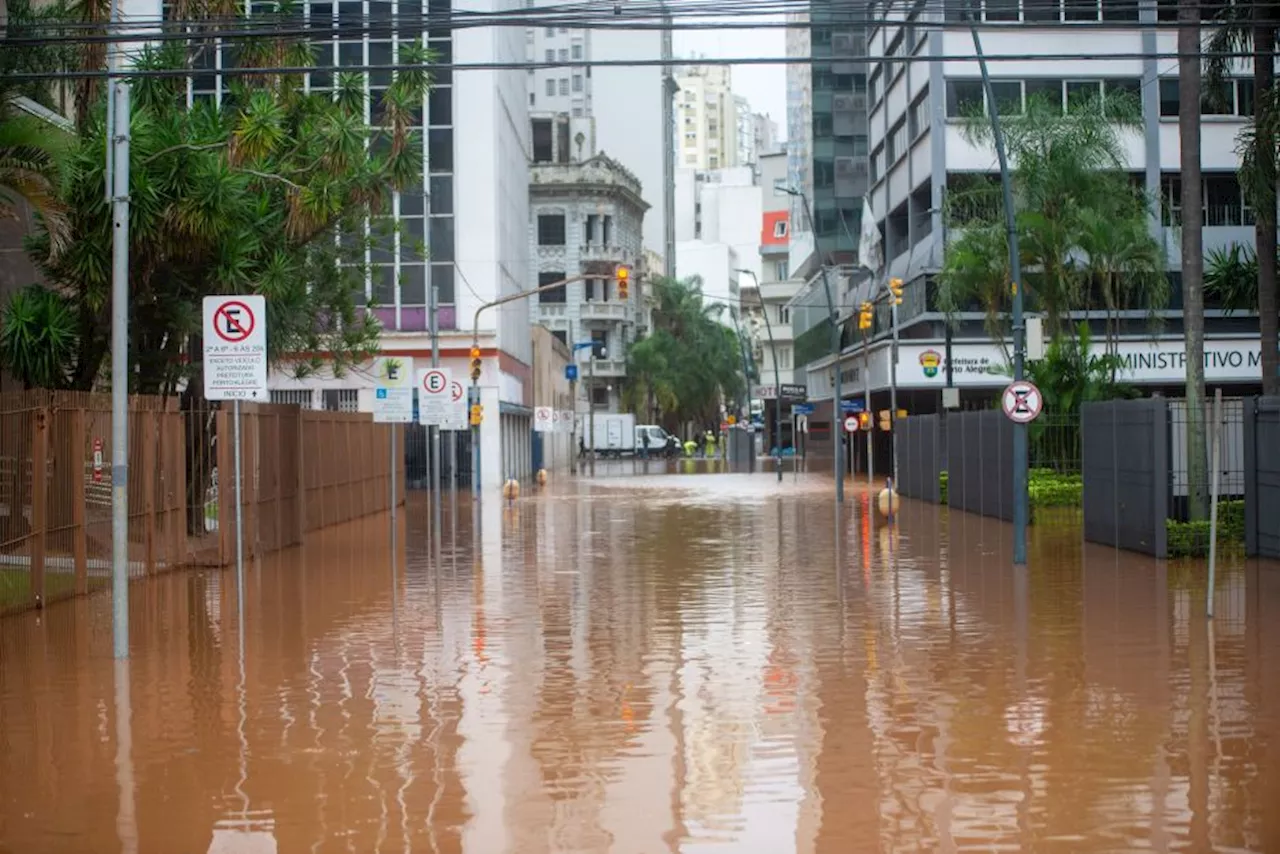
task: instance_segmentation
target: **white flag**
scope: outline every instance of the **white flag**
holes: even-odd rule
[[[868,197],[864,196],[862,211],[858,253],[858,264],[874,274],[879,271],[883,262],[881,248],[881,238]]]

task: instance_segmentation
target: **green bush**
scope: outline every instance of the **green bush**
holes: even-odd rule
[[[1053,507],[1080,506],[1082,502],[1083,486],[1082,476],[1077,473],[1060,473],[1050,469],[1037,468],[1030,470],[1028,488],[1031,507]]]
[[[1165,521],[1169,557],[1203,557],[1208,555],[1210,536],[1210,524],[1209,520],[1183,521],[1169,519]],[[1218,543],[1221,548],[1243,547],[1245,538],[1244,504],[1242,500],[1221,501],[1218,510]]]

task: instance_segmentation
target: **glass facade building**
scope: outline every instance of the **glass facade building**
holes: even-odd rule
[[[455,328],[454,161],[454,108],[451,70],[432,71],[431,90],[417,114],[415,133],[423,146],[424,173],[420,183],[392,194],[384,214],[388,221],[368,223],[366,232],[375,238],[366,255],[365,295],[388,331],[426,331],[428,324],[428,287],[438,288],[440,328]],[[292,11],[306,22],[311,38],[314,69],[304,77],[307,92],[333,92],[337,74],[347,67],[389,66],[362,71],[366,124],[377,129],[383,118],[379,107],[404,43],[420,41],[434,53],[436,62],[450,63],[453,56],[451,32],[443,27],[437,33],[424,28],[428,20],[438,21],[449,16],[451,0],[339,0],[335,2],[302,1]],[[195,50],[193,74],[188,83],[188,103],[207,98],[219,103],[227,96],[235,65],[235,45],[214,39]],[[276,3],[252,3],[248,14],[275,13]],[[363,33],[366,21],[373,30]]]

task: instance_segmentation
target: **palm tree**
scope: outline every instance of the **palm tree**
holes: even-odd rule
[[[69,140],[67,135],[59,129],[34,117],[16,114],[0,104],[0,217],[17,218],[24,207],[32,212],[48,236],[51,255],[60,255],[69,242],[70,230],[65,206],[58,199],[58,164]]]
[[[1180,0],[1178,11],[1179,128],[1181,164],[1181,267],[1184,329],[1186,348],[1186,373],[1188,501],[1191,520],[1199,520],[1207,517],[1207,478],[1208,468],[1205,427],[1204,340],[1201,140],[1201,98],[1200,3],[1196,0]]]
[[[1086,272],[1102,299],[1106,314],[1105,331],[1105,348],[1108,355],[1114,356],[1118,353],[1119,311],[1128,306],[1144,304],[1150,308],[1167,304],[1168,290],[1163,247],[1152,237],[1142,210],[1126,211],[1129,200],[1120,199],[1112,212],[1091,208],[1079,212],[1079,245],[1087,254]]]
[[[1220,92],[1231,69],[1230,55],[1252,48],[1254,79],[1254,110],[1250,122],[1238,139],[1237,150],[1242,160],[1239,176],[1244,195],[1255,213],[1255,243],[1257,251],[1257,304],[1259,316],[1263,394],[1280,396],[1280,308],[1277,296],[1277,179],[1280,174],[1280,98],[1275,87],[1277,30],[1280,26],[1280,8],[1275,3],[1225,4],[1213,23],[1217,25],[1208,42],[1207,80],[1211,92]]]

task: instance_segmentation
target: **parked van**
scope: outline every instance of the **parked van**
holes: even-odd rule
[[[667,453],[670,442],[669,434],[659,425],[637,425],[635,429],[635,448],[637,455],[645,449],[644,436],[648,436],[648,451],[651,456],[660,456]]]

